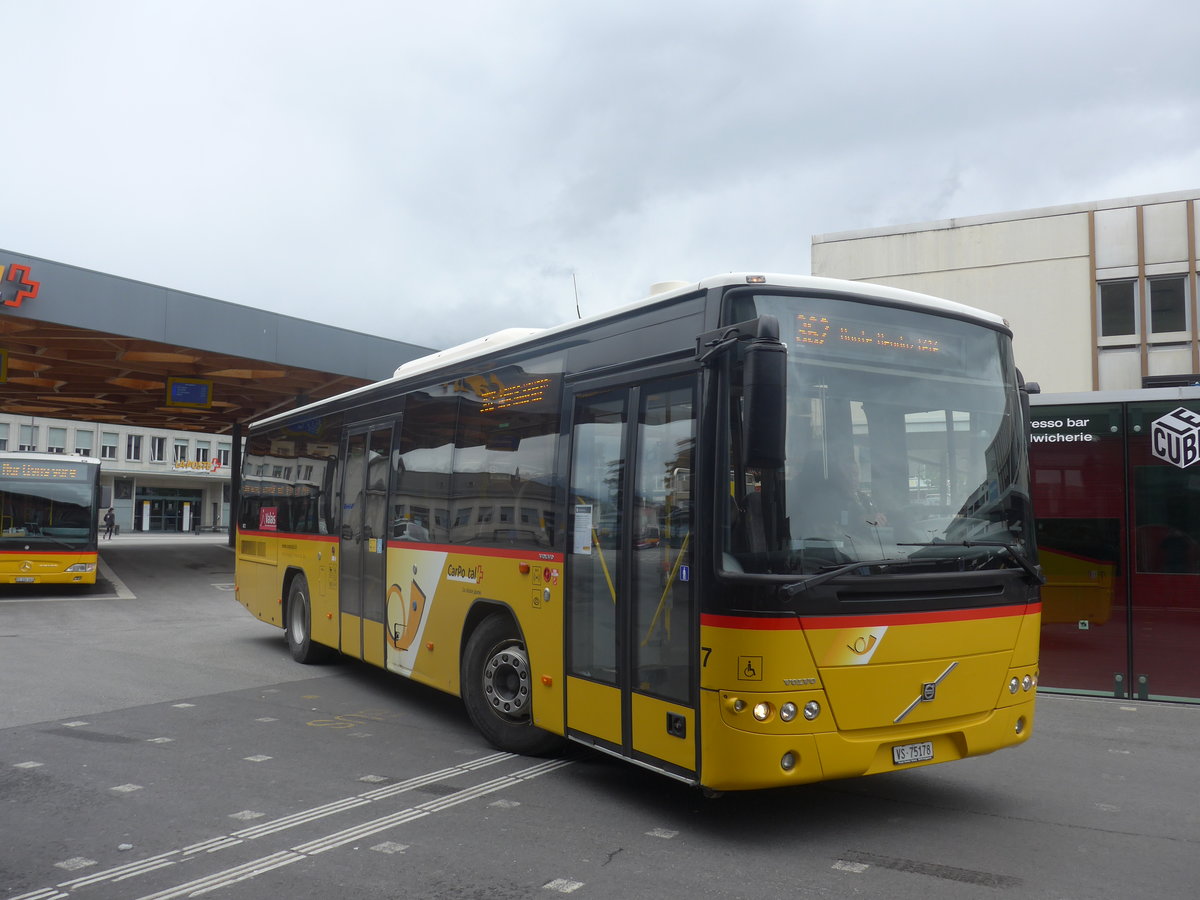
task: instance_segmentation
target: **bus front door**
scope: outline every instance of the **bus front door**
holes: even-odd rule
[[[694,777],[698,763],[696,609],[691,576],[691,473],[695,439],[694,382],[683,377],[612,388],[577,388],[573,404],[567,619],[567,732],[574,738],[684,778]]]
[[[384,615],[386,578],[386,514],[392,431],[391,423],[349,430],[343,450],[342,489],[342,521],[339,545],[339,582],[340,648],[343,653],[380,665],[384,664]]]

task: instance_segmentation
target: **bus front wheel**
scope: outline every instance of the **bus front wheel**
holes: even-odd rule
[[[311,632],[311,604],[306,580],[303,575],[296,575],[289,586],[285,625],[285,635],[290,653],[297,662],[308,664],[320,662],[329,658],[329,649],[313,642]]]
[[[481,623],[468,639],[463,656],[461,678],[463,700],[471,721],[489,743],[500,750],[527,755],[545,755],[560,749],[563,739],[532,725],[533,683],[527,652],[511,619],[506,614],[493,614]]]

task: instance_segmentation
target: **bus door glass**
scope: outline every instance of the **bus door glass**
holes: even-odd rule
[[[343,459],[342,510],[339,557],[339,604],[341,620],[341,649],[343,653],[381,664],[384,650],[382,634],[385,590],[387,493],[392,435],[391,423],[385,425],[349,430]],[[373,640],[377,630],[379,641]]]
[[[684,774],[696,769],[695,666],[695,609],[692,585],[691,482],[695,425],[692,381],[675,378],[634,387],[577,395],[574,409],[569,560],[567,724],[572,734],[651,764]]]

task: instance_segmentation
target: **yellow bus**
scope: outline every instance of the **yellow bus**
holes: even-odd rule
[[[239,491],[236,596],[256,617],[282,628],[294,658],[309,663],[337,651],[461,697],[474,724],[500,750],[543,755],[572,740],[712,791],[762,788],[904,769],[981,754],[1028,740],[1034,721],[1040,606],[1024,435],[1027,403],[1003,319],[959,304],[890,288],[807,277],[729,274],[671,288],[612,312],[546,330],[503,332],[402,365],[391,379],[255,423],[248,428]]]
[[[97,569],[97,543],[100,461],[94,458],[70,455],[23,452],[0,452],[0,584],[68,583],[73,584],[95,584]]]

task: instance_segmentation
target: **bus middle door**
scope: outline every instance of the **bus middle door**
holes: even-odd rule
[[[341,620],[340,650],[344,653],[381,666],[384,662],[384,615],[386,580],[386,512],[393,425],[387,424],[350,429],[342,458],[346,461],[342,473],[342,519],[339,550],[339,612]]]
[[[691,576],[691,473],[695,443],[694,380],[678,377],[610,389],[577,387],[574,400],[568,561],[569,591],[567,615],[567,733],[574,738],[688,779],[696,774],[698,746],[696,612]]]

